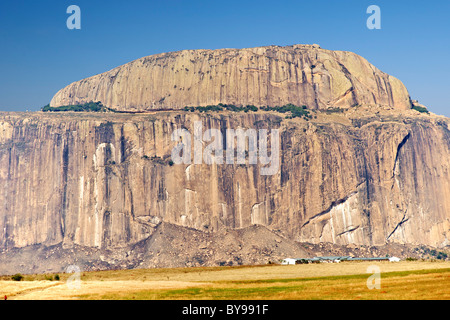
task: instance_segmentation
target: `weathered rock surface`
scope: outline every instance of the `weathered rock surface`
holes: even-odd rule
[[[411,107],[410,97],[406,88],[399,80],[379,70],[362,57],[350,52],[325,50],[316,45],[294,45],[284,47],[272,46],[243,49],[189,50],[153,55],[139,59],[109,71],[71,84],[57,93],[50,103],[52,107],[96,101],[100,101],[106,106],[119,110],[138,111],[156,109],[180,109],[188,105],[198,106],[222,103],[241,105],[251,104],[257,106],[268,105],[272,106],[290,103],[298,105],[306,105],[310,108],[342,107],[347,108],[355,105],[370,104],[377,104],[405,110]]]
[[[107,249],[127,247],[149,238],[162,221],[208,233],[244,228],[257,224],[278,232],[286,238],[299,242],[371,245],[390,243],[422,244],[440,247],[448,245],[450,234],[450,132],[448,118],[421,114],[413,110],[401,111],[376,107],[357,107],[342,113],[316,112],[313,120],[294,119],[287,120],[270,111],[244,114],[228,112],[201,114],[179,111],[140,115],[118,114],[84,114],[4,113],[0,115],[0,211],[0,250],[39,245],[50,246],[60,244],[65,248],[76,246]],[[194,121],[201,121],[204,129],[253,128],[280,129],[280,166],[277,174],[266,176],[260,175],[261,164],[252,165],[226,164],[219,165],[195,164],[170,164],[171,151],[177,142],[171,141],[171,133],[177,128],[187,128],[192,134]]]
[[[415,251],[402,251],[405,246],[449,247],[450,240],[450,119],[413,110],[408,92],[400,81],[380,71],[355,53],[323,50],[317,46],[296,45],[287,47],[274,46],[248,49],[190,50],[145,57],[99,75],[74,83],[58,92],[51,102],[52,106],[101,101],[108,107],[123,111],[148,111],[141,114],[119,113],[0,113],[0,273],[61,271],[69,264],[82,264],[83,269],[157,267],[265,263],[289,256],[300,257],[342,252],[362,252],[366,257],[388,252],[404,256]],[[229,129],[280,129],[279,166],[273,175],[261,175],[262,163],[230,164],[174,164],[170,154],[177,143],[170,137],[179,128],[194,134],[195,123],[201,123],[203,131],[217,129],[224,133]],[[265,111],[242,113],[227,111],[202,113],[177,110],[187,105],[204,105],[217,103],[265,105],[293,104],[309,106],[312,118],[287,119],[280,113]],[[176,109],[172,111],[151,111],[154,109]],[[228,145],[225,134],[222,145]],[[364,249],[374,246],[381,250]],[[210,143],[203,141],[203,149]]]

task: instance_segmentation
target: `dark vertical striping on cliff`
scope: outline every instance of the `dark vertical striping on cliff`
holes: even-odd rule
[[[61,199],[62,197],[61,212],[61,225],[60,223],[62,237],[64,237],[66,233],[66,219],[68,203],[67,202],[67,196],[68,178],[69,156],[69,134],[67,134],[63,142],[64,146],[62,156],[62,194]]]
[[[413,241],[418,238],[424,244],[442,243],[441,235],[449,229],[445,225],[450,206],[448,202],[449,148],[447,122],[430,115],[408,121],[402,120],[404,116],[390,111],[385,116],[366,113],[359,107],[355,112],[361,112],[363,116],[353,117],[354,112],[335,113],[317,112],[317,119],[283,119],[271,112],[202,114],[181,112],[155,114],[150,125],[147,115],[80,114],[76,115],[32,114],[26,116],[36,120],[24,120],[23,115],[18,115],[10,128],[0,121],[0,126],[8,128],[0,132],[0,184],[8,188],[0,193],[0,248],[21,247],[36,244],[54,245],[60,242],[109,248],[133,244],[148,237],[160,222],[169,222],[204,231],[207,224],[209,233],[218,229],[247,227],[253,223],[268,226],[297,241],[372,244],[382,244],[407,209],[409,220],[399,225],[388,241]],[[170,137],[174,128],[186,128],[192,133],[194,121],[203,120],[203,130],[237,128],[271,129],[280,128],[280,168],[273,176],[260,176],[259,165],[224,164],[213,167],[205,164],[169,165],[172,143]],[[392,169],[396,161],[400,163],[400,169],[392,190]],[[402,144],[409,131],[410,138]]]

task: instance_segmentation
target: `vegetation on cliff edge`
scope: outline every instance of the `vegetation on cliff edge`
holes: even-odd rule
[[[115,112],[115,110],[107,107],[102,104],[101,102],[91,102],[93,101],[83,104],[71,105],[55,107],[50,107],[50,105],[49,104],[40,109],[44,112],[65,112],[69,111],[76,112]]]
[[[197,111],[201,112],[206,112],[210,111],[214,112],[223,111],[241,112],[242,111],[246,113],[250,112],[257,112],[258,110],[267,111],[274,111],[280,113],[286,114],[285,118],[290,119],[298,117],[307,120],[311,119],[312,117],[309,110],[308,111],[307,106],[302,106],[300,107],[293,104],[288,104],[281,106],[269,107],[271,106],[265,106],[257,107],[253,105],[241,106],[237,106],[230,104],[224,104],[220,103],[217,105],[199,106],[197,107],[187,106],[182,110],[193,112]]]
[[[412,109],[417,111],[421,113],[424,113],[429,114],[429,112],[427,108],[425,107],[423,107],[415,105],[412,108]]]

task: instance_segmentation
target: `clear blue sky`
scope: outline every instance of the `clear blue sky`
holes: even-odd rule
[[[188,49],[242,48],[266,45],[319,44],[326,49],[351,51],[361,55],[383,71],[399,78],[407,87],[413,99],[417,99],[435,113],[450,116],[450,39],[450,0],[411,1],[401,0],[345,0],[233,1],[209,0],[205,1],[147,0],[110,1],[86,0],[42,0],[38,1],[2,0],[0,4],[0,110],[16,111],[37,110],[48,103],[59,89],[75,81],[103,72],[138,58],[153,54]],[[381,30],[369,30],[366,26],[367,15],[366,10],[371,3],[381,7]],[[67,7],[74,4],[81,8],[81,30],[67,30]]]

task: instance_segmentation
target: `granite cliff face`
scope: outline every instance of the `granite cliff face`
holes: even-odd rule
[[[105,106],[123,111],[138,111],[156,109],[181,109],[185,106],[200,106],[222,103],[241,105],[271,106],[288,104],[307,105],[310,109],[333,107],[347,108],[355,105],[378,104],[404,110],[411,107],[410,98],[407,90],[399,80],[379,70],[362,57],[350,52],[325,50],[316,45],[295,45],[283,47],[272,46],[243,49],[189,50],[153,55],[139,59],[109,71],[71,84],[57,93],[50,103],[52,107],[96,101],[101,101]]]
[[[420,114],[413,110],[399,111],[377,107],[356,107],[344,113],[315,112],[314,120],[295,119],[287,120],[272,112],[240,113],[228,112],[201,114],[179,111],[141,115],[119,114],[0,114],[0,203],[0,248],[8,249],[39,244],[69,247],[76,245],[98,248],[121,248],[150,237],[161,221],[210,233],[226,229],[237,229],[261,224],[291,240],[314,243],[325,242],[340,244],[380,245],[391,242],[440,246],[449,245],[450,225],[450,130],[448,118]],[[277,174],[264,176],[259,173],[262,165],[216,164],[171,164],[171,151],[177,142],[171,141],[171,133],[178,128],[185,128],[191,132],[195,121],[201,121],[204,129],[251,128],[280,129],[280,166]]]
[[[305,252],[300,243],[309,243],[311,248],[327,243],[334,245],[388,246],[379,253],[399,244],[444,247],[450,244],[450,119],[413,110],[408,92],[400,81],[384,73],[353,53],[324,50],[316,46],[297,45],[288,47],[273,46],[249,49],[191,50],[145,57],[100,75],[71,84],[56,94],[50,105],[55,106],[100,101],[108,107],[123,111],[147,111],[141,114],[123,113],[0,113],[0,272],[28,272],[59,271],[74,261],[83,261],[88,268],[214,265],[219,264],[262,263],[289,255],[300,256],[324,251]],[[202,164],[176,164],[171,154],[177,143],[171,135],[181,128],[194,135],[197,122],[203,130],[216,129],[223,133],[230,129],[279,130],[279,165],[273,175],[261,175],[262,163],[250,164],[248,152],[246,163]],[[218,111],[203,113],[178,110],[187,105],[205,105],[218,103],[273,106],[291,103],[308,106],[311,117],[287,119],[284,114],[264,110],[244,112]],[[225,133],[222,137],[224,147],[230,142]]]

